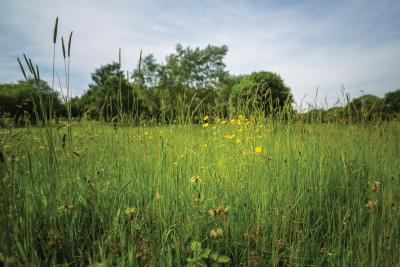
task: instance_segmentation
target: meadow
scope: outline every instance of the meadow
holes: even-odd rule
[[[228,119],[206,117],[199,124],[171,125],[144,124],[134,127],[91,121],[50,126],[1,129],[0,138],[2,148],[0,193],[0,260],[8,266],[207,266],[399,266],[400,258],[400,158],[400,124],[395,121],[352,124],[288,122],[240,116]]]

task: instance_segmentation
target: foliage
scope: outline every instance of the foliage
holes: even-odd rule
[[[145,112],[142,101],[138,98],[139,94],[137,87],[132,86],[128,81],[127,78],[121,70],[119,63],[113,63],[104,65],[97,69],[95,71],[92,75],[93,83],[89,85],[89,89],[85,92],[79,100],[73,100],[76,107],[80,107],[80,113],[84,113],[93,119],[103,119],[107,121],[111,121],[118,116],[127,115],[134,110],[140,113]]]
[[[206,110],[210,111],[214,109],[216,93],[221,82],[227,74],[223,60],[227,52],[227,46],[218,47],[209,45],[203,49],[197,48],[193,49],[189,47],[185,48],[178,44],[175,52],[167,56],[165,64],[158,64],[153,55],[149,55],[144,58],[138,68],[134,70],[132,78],[138,86],[148,92],[149,100],[151,104],[149,109],[154,116],[166,118],[177,118],[179,114],[195,114],[200,105]]]
[[[384,107],[383,109],[385,114],[389,115],[400,114],[400,89],[395,91],[386,93],[383,100],[384,102]]]
[[[266,116],[268,114],[273,114],[283,109],[284,106],[292,103],[293,99],[290,92],[290,88],[285,85],[283,79],[278,74],[264,71],[254,72],[242,78],[239,83],[234,85],[230,98],[232,105],[237,106],[249,106],[250,112],[257,110],[262,110]]]
[[[199,266],[202,267],[207,266],[216,267],[220,265],[221,264],[225,264],[230,262],[231,260],[228,256],[224,255],[219,255],[219,253],[208,248],[202,248],[202,246],[200,242],[196,241],[192,241],[190,245],[190,248],[192,253],[192,257],[187,258],[188,266],[191,267],[195,267]],[[206,260],[210,262],[210,266],[206,264]]]
[[[41,108],[41,102],[47,115],[49,111],[49,102],[52,97],[53,101],[53,110],[56,115],[65,115],[65,107],[62,103],[57,93],[52,91],[51,89],[45,81],[40,81],[39,85],[33,80],[29,80],[25,81],[20,81],[14,84],[0,84],[0,115],[5,116],[3,115],[9,114],[14,120],[14,122],[22,121],[33,121],[37,119],[43,120],[43,114]]]

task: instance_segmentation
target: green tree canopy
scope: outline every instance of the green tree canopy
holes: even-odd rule
[[[38,83],[34,80],[28,80],[26,81],[20,81],[16,83],[0,84],[0,113],[3,115],[7,114],[9,116],[13,117],[17,120],[23,117],[30,120],[35,120],[37,115],[41,119],[43,119],[43,111],[47,114],[49,113],[49,101],[52,96],[53,102],[53,112],[57,115],[65,116],[65,107],[61,101],[57,92],[53,92],[47,83],[42,80]],[[35,114],[34,106],[36,105],[37,114]]]
[[[384,112],[389,115],[398,114],[400,113],[400,89],[392,92],[390,92],[385,94],[384,99]]]
[[[151,109],[158,114],[168,114],[167,116],[172,117],[187,112],[191,114],[200,106],[206,109],[212,109],[215,105],[215,97],[220,83],[227,74],[223,60],[228,50],[226,46],[213,46],[209,45],[203,49],[197,48],[193,49],[189,47],[185,48],[178,44],[174,53],[167,56],[165,63],[161,64],[157,63],[153,55],[149,55],[143,58],[140,67],[134,70],[133,75],[134,82],[142,88],[147,89]]]
[[[103,65],[92,74],[92,79],[93,83],[89,85],[89,89],[84,93],[79,101],[74,100],[75,106],[79,106],[81,109],[80,111],[87,114],[93,118],[97,118],[101,117],[109,121],[119,115],[123,114],[127,115],[128,111],[132,112],[138,109],[137,89],[129,83],[125,74],[121,71],[119,63],[112,62],[114,63]]]
[[[374,118],[382,116],[382,112],[384,105],[383,99],[380,98],[376,96],[368,94],[354,99],[350,102],[348,103],[347,107],[350,111],[353,118],[358,120],[361,119],[367,120],[371,120]]]
[[[287,104],[292,103],[292,95],[289,87],[285,85],[284,80],[276,73],[264,71],[254,72],[249,75],[243,77],[240,81],[233,86],[231,95],[230,96],[230,102],[235,107],[239,107],[241,106],[250,111],[257,109],[261,110],[266,114],[274,113],[277,109],[281,109]]]

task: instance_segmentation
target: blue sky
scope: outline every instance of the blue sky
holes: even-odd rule
[[[25,52],[40,68],[42,76],[51,82],[52,46],[52,34],[55,17],[60,19],[59,35],[67,36],[70,30],[74,31],[72,48],[71,75],[71,87],[75,95],[80,95],[91,81],[90,74],[101,65],[118,60],[118,49],[122,48],[123,68],[131,71],[137,65],[140,49],[145,54],[153,53],[161,63],[166,55],[173,52],[176,44],[180,42],[183,46],[204,47],[208,44],[228,46],[229,52],[224,61],[231,74],[243,74],[262,69],[279,73],[292,89],[297,105],[317,102],[321,105],[326,102],[331,107],[341,96],[342,85],[353,98],[367,93],[382,96],[387,92],[400,88],[400,1],[293,1],[221,1],[213,0],[184,1],[170,0],[148,1],[118,0],[114,1],[82,0],[57,1],[53,0],[0,0],[0,82],[12,82],[23,78],[15,58]],[[60,45],[58,49],[57,68],[61,76],[63,71]]]

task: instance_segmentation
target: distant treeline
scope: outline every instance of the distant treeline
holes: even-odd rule
[[[0,84],[0,109],[1,117],[18,124],[40,120],[52,113],[53,118],[71,116],[77,118],[85,118],[109,121],[122,121],[136,122],[149,119],[165,123],[198,121],[203,114],[210,114],[222,117],[257,114],[267,116],[291,116],[295,114],[306,120],[313,121],[324,121],[335,120],[348,121],[371,120],[377,118],[390,118],[400,113],[400,90],[386,94],[384,98],[368,95],[348,101],[346,106],[327,110],[313,109],[305,113],[297,114],[292,106],[293,102],[291,91],[278,74],[265,71],[256,72],[246,75],[233,76],[227,72],[223,60],[228,50],[226,46],[208,46],[203,49],[198,48],[194,49],[177,45],[175,52],[167,56],[164,63],[158,63],[152,54],[142,57],[137,67],[131,72],[122,71],[119,63],[114,62],[100,67],[92,73],[92,82],[82,96],[69,99],[54,92],[45,81],[36,82],[34,79],[11,84]]]

